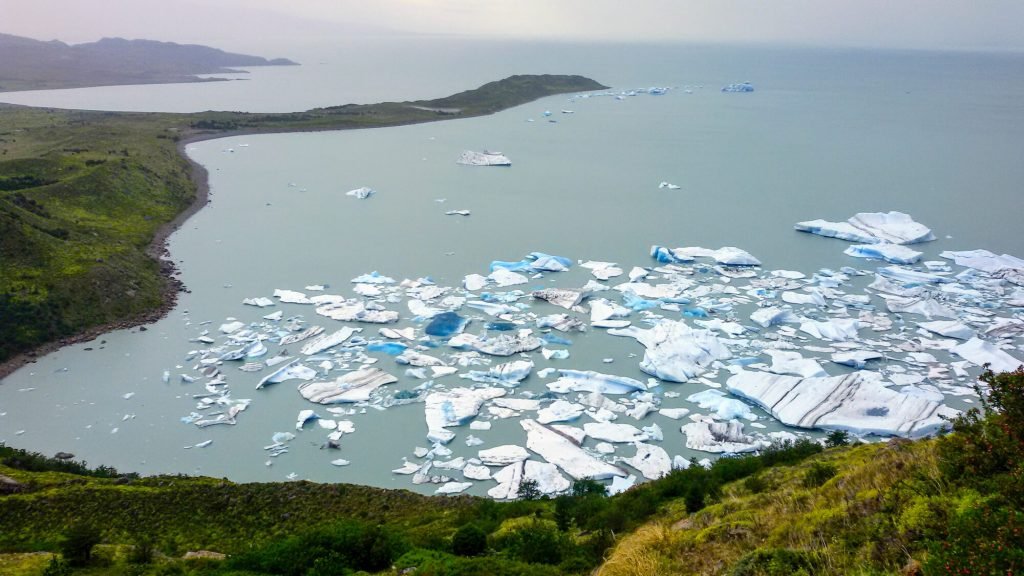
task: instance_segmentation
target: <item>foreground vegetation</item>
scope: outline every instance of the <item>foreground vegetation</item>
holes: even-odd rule
[[[7,574],[281,574],[291,576],[364,573],[431,575],[546,575],[596,573],[603,576],[681,574],[769,575],[856,574],[1021,574],[1024,559],[1024,371],[982,377],[990,389],[983,407],[956,419],[953,433],[937,439],[849,446],[844,433],[830,435],[827,448],[809,441],[776,445],[758,455],[720,459],[709,470],[696,465],[610,498],[596,481],[577,481],[569,494],[541,500],[528,485],[520,502],[500,503],[469,497],[426,497],[399,490],[305,483],[239,484],[208,478],[134,476],[0,447],[0,499],[0,566]],[[190,558],[186,551],[212,551]]]
[[[515,76],[445,98],[428,101],[340,106],[286,114],[253,114],[234,112],[212,112],[192,114],[154,114],[56,110],[0,105],[0,263],[0,363],[24,351],[91,331],[98,333],[116,323],[154,320],[172,300],[179,287],[170,279],[171,263],[158,261],[151,245],[160,231],[193,204],[205,184],[205,174],[194,170],[180,150],[187,141],[234,134],[379,127],[485,115],[550,95],[603,88],[600,84],[581,76]]]

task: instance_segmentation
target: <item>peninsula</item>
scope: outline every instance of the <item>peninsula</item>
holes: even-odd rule
[[[108,330],[154,321],[171,308],[181,287],[170,259],[161,259],[165,237],[207,201],[206,172],[186,158],[183,147],[190,142],[239,134],[331,130],[393,126],[490,114],[550,95],[605,89],[589,77],[557,75],[518,75],[440,99],[320,108],[304,112],[267,114],[220,112],[184,114],[76,111],[0,105],[0,262],[0,379],[35,356],[72,342],[92,338]]]

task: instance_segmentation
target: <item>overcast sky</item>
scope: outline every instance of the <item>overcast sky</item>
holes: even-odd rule
[[[763,42],[816,45],[930,49],[1024,50],[1024,0],[375,0],[0,0],[0,32],[76,43],[111,36],[202,43],[233,50],[278,50],[296,41],[316,41],[344,35],[399,33],[482,36],[500,38],[624,41],[643,40],[698,42]]]

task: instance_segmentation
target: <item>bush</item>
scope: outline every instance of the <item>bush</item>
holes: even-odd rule
[[[60,550],[63,557],[72,567],[87,566],[92,558],[93,547],[100,542],[100,533],[95,527],[84,523],[77,523],[66,532],[60,544]]]
[[[834,465],[822,462],[814,462],[805,473],[803,480],[803,486],[806,488],[816,488],[824,484],[838,473],[838,469]]]
[[[478,556],[484,553],[487,548],[487,535],[478,527],[474,524],[469,524],[461,527],[454,535],[452,541],[452,549],[453,553],[459,556]]]
[[[785,549],[769,549],[767,550],[756,550],[745,555],[733,566],[730,576],[804,576],[816,573],[817,562],[813,556],[807,552]]]
[[[228,561],[228,567],[292,576],[303,576],[315,567],[322,575],[335,568],[376,572],[389,568],[393,561],[409,548],[405,541],[385,527],[371,525],[356,521],[345,521],[276,542]]]

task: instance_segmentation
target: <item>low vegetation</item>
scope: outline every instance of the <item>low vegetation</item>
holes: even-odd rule
[[[286,114],[251,114],[235,112],[211,112],[192,114],[151,114],[56,110],[0,105],[0,263],[0,362],[43,345],[88,333],[96,334],[114,324],[154,320],[172,300],[178,286],[171,280],[171,263],[157,261],[152,244],[159,231],[194,203],[206,176],[196,173],[179,149],[187,141],[230,134],[343,129],[390,126],[488,114],[548,95],[604,88],[583,76],[515,76],[446,98],[430,101],[341,106]]]

